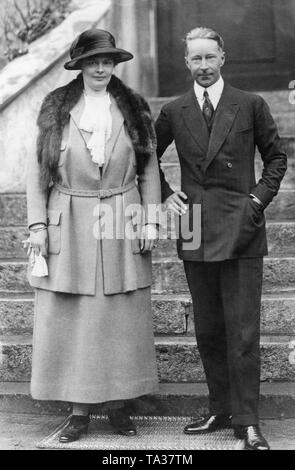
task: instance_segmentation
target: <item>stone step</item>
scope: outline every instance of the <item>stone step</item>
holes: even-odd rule
[[[153,260],[153,283],[152,287],[153,293],[180,293],[188,291],[186,280],[183,268],[183,263],[179,260],[163,258]],[[278,293],[289,292],[295,290],[295,257],[287,257],[285,258],[266,258],[264,266],[264,274],[263,293]],[[27,263],[24,261],[12,261],[8,260],[0,262],[0,295],[5,296],[8,294],[28,293],[33,291],[28,282],[26,274],[27,270]]]
[[[194,326],[191,301],[189,295],[177,295],[154,295],[152,301],[154,320],[154,330],[155,334],[175,335],[194,335]],[[295,334],[295,327],[293,319],[295,312],[295,294],[290,294],[283,297],[271,296],[264,296],[262,300],[262,319],[261,324],[262,332],[266,334]],[[32,333],[33,325],[33,299],[5,298],[7,299],[0,299],[0,334],[4,335],[15,335]]]
[[[195,336],[193,308],[190,295],[166,294],[153,295],[152,300],[154,324],[154,328],[155,334],[168,335],[179,334],[191,336]],[[294,320],[295,312],[295,292],[284,296],[268,295],[262,296],[261,313],[261,333],[265,335],[295,335],[295,324]]]
[[[291,258],[266,258],[264,264],[264,272],[263,293],[278,293],[289,292],[295,290],[295,258],[289,257]],[[182,262],[179,260],[164,259],[155,259],[153,263],[153,289],[155,293],[174,293],[187,292],[187,285]]]
[[[267,230],[269,250],[269,256],[295,256],[295,219],[294,222],[269,222],[267,225]],[[22,241],[26,239],[29,234],[26,227],[0,227],[0,259],[15,258],[27,260],[27,256],[22,244]],[[174,226],[174,220],[169,218],[168,223],[173,232],[167,230],[163,227],[160,233],[160,238],[157,249],[154,252],[155,257],[165,257],[176,256],[176,244]]]
[[[295,222],[288,221],[290,222],[267,222],[267,232],[269,256],[276,257],[285,257],[295,256]],[[177,256],[175,231],[169,232],[163,228],[160,234],[160,238],[158,242],[157,247],[154,251],[154,257],[158,258],[167,257],[175,257]],[[3,248],[3,252],[9,253],[9,246]],[[1,252],[1,241],[0,243],[0,254]],[[1,235],[1,228],[0,230],[0,237]],[[9,240],[12,237],[8,237]]]
[[[31,334],[33,330],[34,317],[34,302],[33,297],[34,296],[30,295],[25,298],[20,298],[19,296],[16,298],[0,298],[0,335],[4,336],[5,335],[20,335]]]
[[[0,224],[2,227],[11,226],[23,226],[27,224],[27,217],[26,198],[25,194],[21,193],[17,194],[0,193]]]
[[[0,227],[0,259],[11,258],[22,258],[27,259],[26,249],[24,250],[22,242],[28,238],[29,234],[27,227],[20,226],[16,227]]]
[[[191,337],[163,337],[161,338],[156,338],[156,347],[159,375],[161,382],[201,382],[205,380],[203,368],[196,344],[195,339]],[[295,366],[290,364],[289,359],[290,354],[289,343],[294,337],[285,336],[277,337],[265,337],[261,336],[261,380],[278,380],[282,381],[287,380],[295,381]]]
[[[0,227],[25,227],[27,222],[26,209],[26,199],[24,194],[5,194],[3,192],[0,196]],[[269,220],[285,221],[286,220],[295,220],[295,207],[294,203],[295,197],[295,189],[281,189],[280,191],[266,210],[266,213]],[[18,240],[12,239],[12,244],[18,243]],[[174,190],[178,189],[175,185]],[[25,235],[27,233],[21,232]]]
[[[13,293],[23,293],[32,292],[33,290],[29,284],[27,278],[27,262],[23,261],[16,261],[11,261],[0,262],[0,293],[4,293],[6,294]]]
[[[195,338],[186,336],[170,337],[155,337],[157,360],[159,376],[160,381],[168,383],[191,382],[202,382],[205,380],[203,368],[196,343]],[[30,335],[22,335],[24,336],[0,337],[0,343],[2,351],[2,359],[0,362],[0,381],[5,382],[21,382],[30,380],[31,368],[32,341]],[[294,340],[294,336],[261,336],[261,381],[268,380],[295,381],[295,367],[289,361],[290,351],[289,344],[291,340]]]
[[[152,300],[154,331],[155,335],[183,335],[194,336],[194,324],[192,304],[189,294],[172,294],[168,295],[154,294]],[[270,295],[262,297],[261,322],[261,328],[262,334],[273,335],[295,335],[295,324],[294,320],[295,312],[295,292],[281,296]],[[33,328],[33,296],[25,298],[0,298],[0,335],[4,335],[8,336],[32,334]]]
[[[130,403],[131,409],[134,414],[144,415],[167,416],[193,416],[198,417],[208,413],[208,394],[207,385],[200,383],[161,383],[157,393],[135,399]],[[28,382],[5,382],[0,384],[0,412],[11,413],[22,413],[44,415],[66,415],[71,413],[71,408],[68,402],[48,401],[38,401],[31,398]],[[259,411],[261,419],[268,418],[290,418],[295,417],[295,390],[294,383],[290,382],[285,382],[281,383],[261,383],[260,390],[260,407]],[[90,408],[92,412],[97,412],[101,409],[101,405],[94,405]]]
[[[272,92],[262,92],[258,91],[257,93],[263,97],[268,104],[270,108],[272,114],[277,124],[280,134],[285,135],[293,135],[294,131],[294,125],[295,113],[294,106],[289,101],[289,95],[290,91],[277,91]],[[178,97],[159,97],[157,98],[149,98],[149,102],[153,116],[157,119],[161,109],[166,103],[173,100]]]
[[[281,189],[278,194],[273,200],[271,204],[266,208],[266,215],[268,220],[286,221],[287,220],[295,220],[295,203],[294,205],[295,197],[295,189],[288,190],[286,189]]]

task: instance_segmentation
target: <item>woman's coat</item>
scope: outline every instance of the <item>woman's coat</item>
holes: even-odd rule
[[[105,295],[126,292],[151,285],[151,253],[143,254],[139,253],[139,240],[124,236],[126,226],[136,229],[140,221],[135,207],[126,215],[126,209],[134,204],[143,206],[145,217],[141,223],[153,223],[157,221],[154,209],[160,202],[160,185],[158,165],[155,154],[148,160],[141,175],[136,178],[136,159],[131,139],[127,131],[123,116],[113,97],[111,97],[112,133],[106,147],[106,159],[101,176],[98,166],[93,162],[85,144],[92,134],[79,130],[78,126],[84,103],[83,94],[77,104],[71,109],[69,122],[63,130],[58,167],[59,185],[69,190],[86,191],[106,190],[131,185],[136,181],[136,185],[125,193],[103,198],[68,194],[54,186],[49,190],[49,194],[40,187],[40,167],[34,155],[29,162],[27,184],[28,226],[37,222],[48,222],[48,277],[29,276],[30,284],[34,287],[60,292],[88,295],[95,295],[95,284],[97,260],[97,244],[101,242],[104,290]],[[102,238],[99,233],[105,229],[106,222],[112,220],[117,237]]]

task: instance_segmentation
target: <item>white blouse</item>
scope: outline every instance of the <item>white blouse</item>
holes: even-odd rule
[[[88,148],[92,157],[92,161],[100,166],[103,166],[105,159],[105,147],[108,140],[110,139],[112,130],[112,118],[110,108],[111,102],[109,93],[101,96],[89,96],[84,91],[85,106],[79,122],[79,129],[92,133],[92,134],[87,144],[87,148]]]

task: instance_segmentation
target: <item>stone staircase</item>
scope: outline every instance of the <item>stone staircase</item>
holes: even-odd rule
[[[295,137],[289,137],[293,131],[294,115],[285,106],[278,93],[262,93],[270,105],[278,123],[284,146],[289,156],[289,167],[280,192],[267,210],[269,257],[265,259],[261,328],[262,332],[261,341],[262,362],[261,381],[261,414],[268,417],[295,416],[295,366],[289,362],[289,344],[295,335]],[[195,341],[192,309],[182,264],[177,258],[174,240],[165,239],[160,241],[153,258],[153,303],[154,327],[160,384],[160,391],[156,396],[134,400],[134,410],[139,413],[188,415],[192,413],[198,416],[207,409],[207,390],[202,366]],[[54,402],[36,402],[29,397],[33,318],[33,293],[26,279],[26,257],[21,244],[28,234],[26,227],[26,202],[24,193],[0,194],[0,387],[0,410],[11,411],[47,413],[67,412],[69,408],[66,404]],[[176,189],[179,183],[179,168],[175,148],[171,145],[163,159],[163,167],[172,186]],[[150,99],[151,106],[156,116],[166,99]],[[262,167],[257,157],[257,172]]]

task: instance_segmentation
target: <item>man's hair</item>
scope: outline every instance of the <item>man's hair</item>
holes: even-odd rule
[[[223,50],[224,48],[224,42],[222,38],[219,33],[214,30],[210,28],[204,27],[196,27],[198,28],[193,29],[187,33],[187,34],[183,41],[184,41],[185,47],[185,55],[187,55],[188,51],[188,42],[195,39],[211,39],[216,41],[220,49]]]

